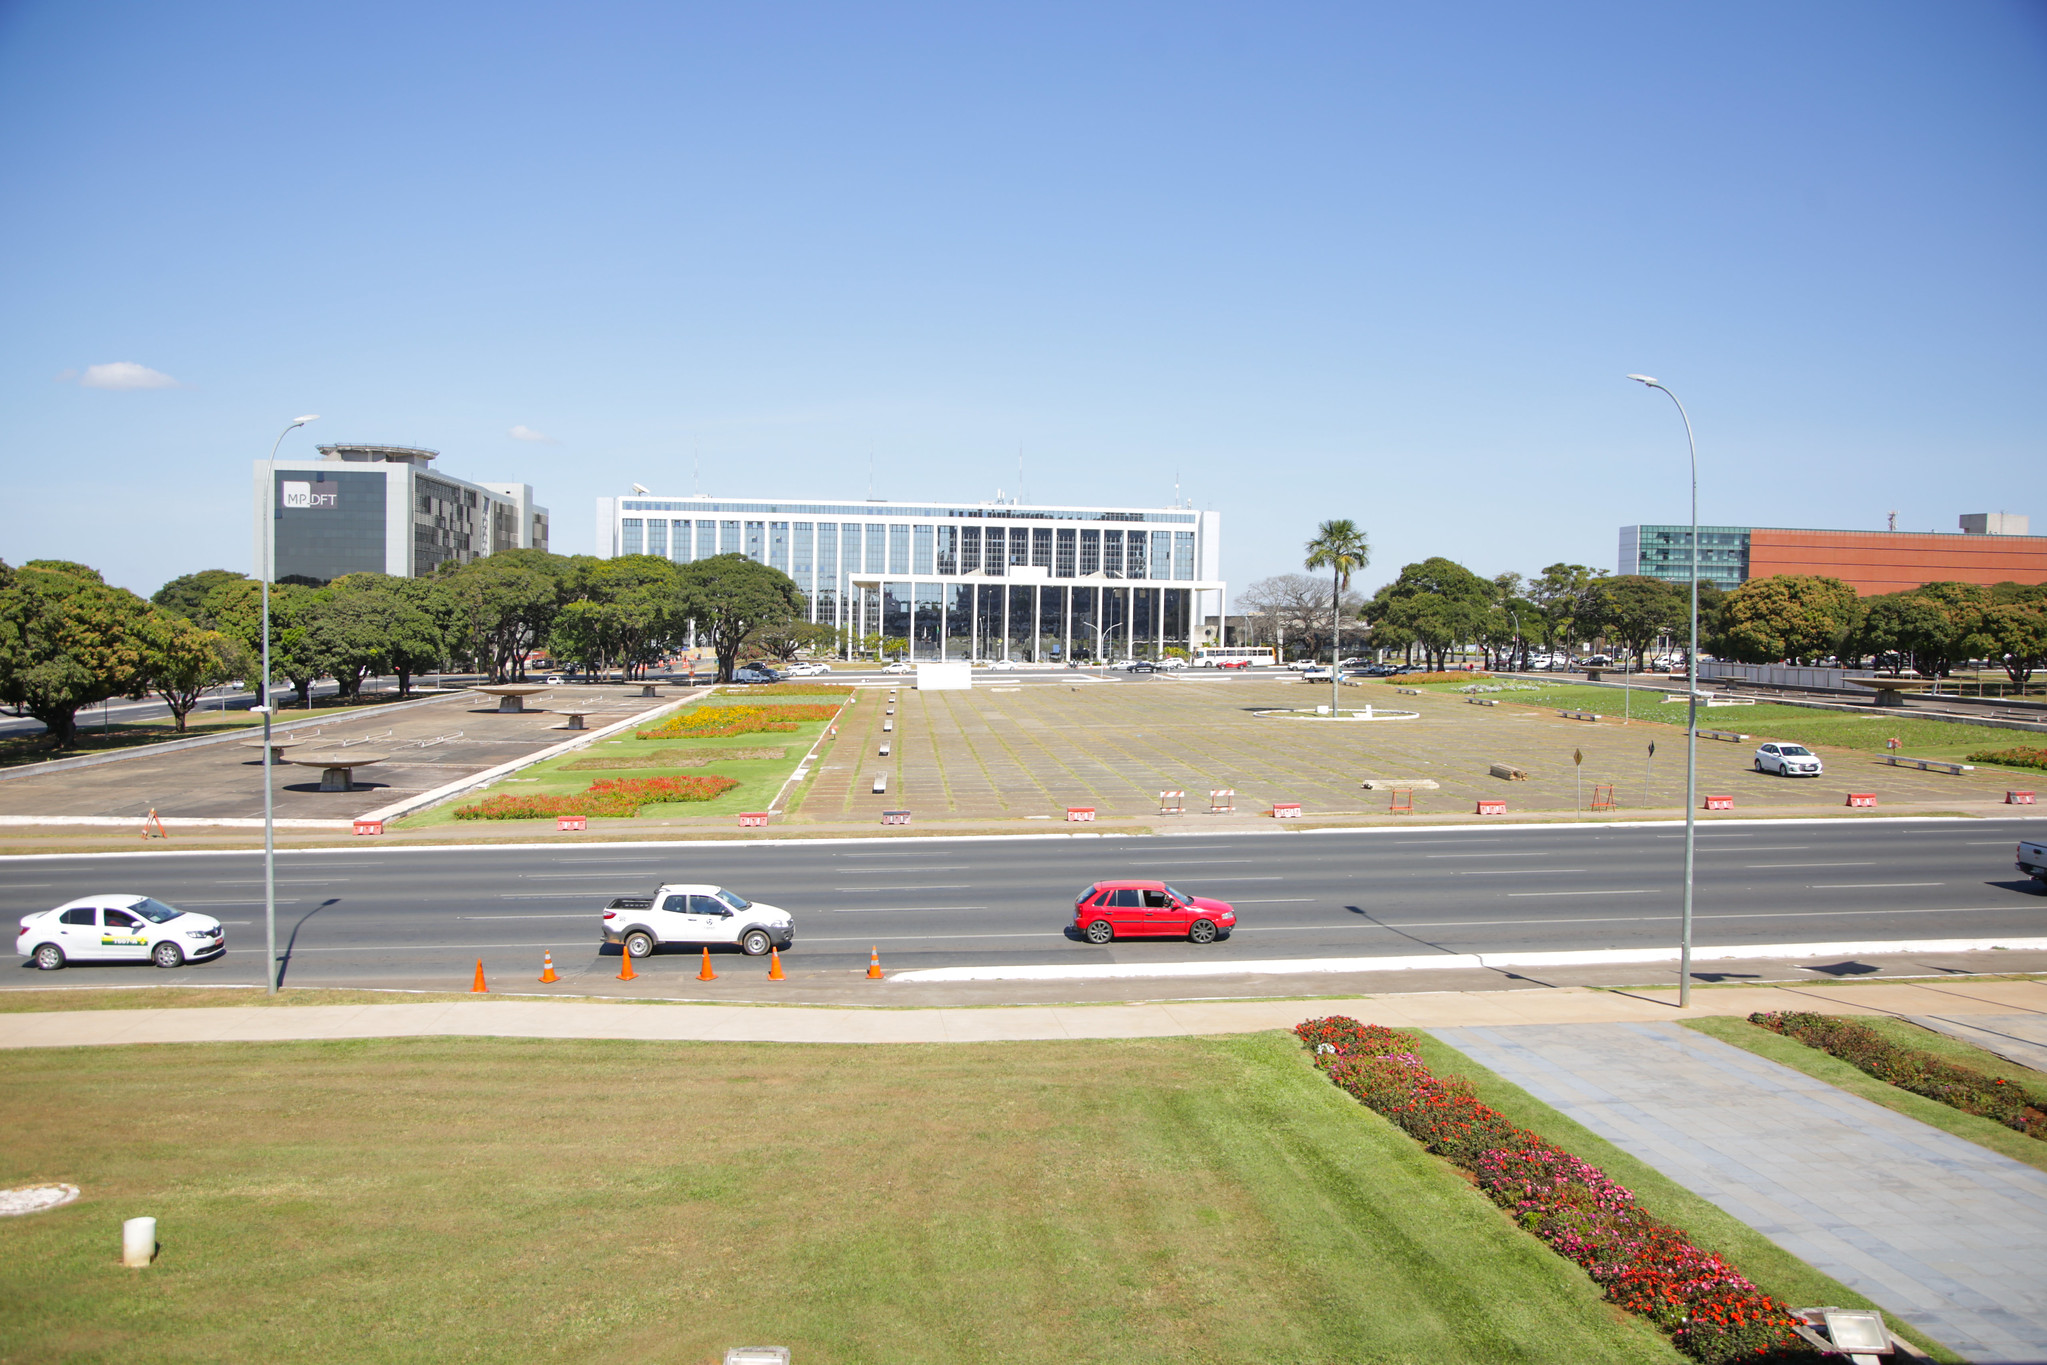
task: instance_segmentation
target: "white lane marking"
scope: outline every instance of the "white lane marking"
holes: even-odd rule
[[[1851,884],[1808,884],[1808,889],[1873,889],[1929,887],[1946,885],[1940,882],[1921,882],[1919,883],[1873,883]]]
[[[1394,840],[1390,842],[1398,844],[1440,843],[1444,837],[1455,837],[1455,831],[1446,830],[1442,835],[1434,838]],[[1504,842],[1502,838],[1477,838],[1460,840],[1460,842],[1476,843],[1493,842]]]
[[[1190,878],[1185,880],[1192,882],[1198,882],[1202,884],[1262,881],[1286,881],[1287,877],[1279,875],[1261,876],[1234,876]]]
[[[900,982],[948,982],[998,980],[1059,980],[1230,975],[1252,973],[1346,973],[1423,970],[1479,970],[1510,966],[1637,965],[1677,961],[1680,953],[1674,948],[1582,950],[1276,960],[1230,959],[1148,963],[929,968],[897,972],[894,979]],[[2047,950],[2047,938],[1976,939],[1755,945],[1692,948],[1692,961],[1731,961],[1880,954],[1983,951],[1999,949]]]
[[[1511,897],[1541,897],[1583,895],[1616,895],[1639,894],[1656,894],[1662,888],[1648,888],[1642,889],[1533,892],[1507,893]]]
[[[986,906],[945,906],[927,907],[923,906],[909,907],[898,906],[892,907],[841,907],[832,908],[832,913],[884,913],[907,912],[933,912],[979,910],[986,910],[990,908]]]
[[[258,906],[264,904],[263,899],[218,900],[182,900],[182,907],[200,906],[205,907]],[[280,898],[273,902],[277,905],[291,905],[300,903],[297,898]]]
[[[1303,897],[1301,898],[1285,898],[1238,900],[1232,904],[1249,905],[1287,903],[1310,903],[1315,901],[1319,898]]]
[[[884,867],[864,870],[877,875],[883,875],[905,871],[937,871],[972,870],[976,865],[920,865],[913,867]],[[851,872],[860,872],[864,869],[838,869],[841,876]]]
[[[497,899],[508,901],[519,901],[533,899],[584,899],[607,894],[616,888],[607,888],[602,890],[571,892],[541,893],[510,893],[499,895]]]
[[[1141,867],[1162,866],[1173,867],[1252,863],[1258,860],[1250,858],[1212,859],[1175,859],[1168,860],[1156,859],[1127,861],[1126,866]]]
[[[866,894],[912,890],[941,889],[969,889],[972,884],[915,884],[911,885],[861,887],[834,887],[832,891]]]
[[[870,943],[880,941],[911,942],[929,942],[927,937],[916,935],[886,935],[872,936],[864,935],[855,937],[840,936],[836,937],[808,936],[799,941],[804,945],[827,943]],[[1063,932],[1038,931],[1027,933],[995,933],[947,935],[947,940],[984,939],[1012,939],[1065,938]]]
[[[1514,851],[1484,852],[1468,854],[1452,854],[1424,855],[1428,859],[1443,859],[1473,857],[1507,857],[1530,856],[1550,856],[1545,852],[1533,850],[1526,851]]]
[[[514,915],[457,915],[456,919],[462,921],[493,920],[512,920],[526,922],[557,919],[582,920],[587,919],[587,914],[556,914],[537,913]]]
[[[1729,850],[1747,853],[1761,851],[1808,851],[1813,846],[1747,846],[1740,850]]]
[[[519,878],[523,880],[567,880],[571,879],[590,880],[597,874],[575,873],[520,873]]]
[[[1748,869],[1785,869],[1811,867],[1870,866],[1875,865],[1875,860],[1858,861],[1782,863],[1778,864],[1757,864],[1743,865]]]
[[[2014,839],[2009,838],[1991,841],[1964,841],[1964,846],[2001,846],[2016,843]]]
[[[1538,869],[1488,870],[1471,870],[1454,872],[1453,875],[1492,875],[1496,876],[1503,875],[1511,876],[1522,875],[1548,875],[1578,873],[1584,873],[1588,869],[1567,869],[1543,868]]]

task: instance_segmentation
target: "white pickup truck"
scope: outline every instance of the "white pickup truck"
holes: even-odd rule
[[[2036,880],[2047,883],[2047,844],[2030,841],[2022,841],[2017,844],[2016,857],[2016,866],[2019,871],[2028,874]]]
[[[709,884],[663,884],[649,897],[615,897],[603,911],[602,926],[606,943],[623,943],[634,958],[648,957],[661,945],[711,946],[735,944],[749,956],[767,955],[771,948],[789,949],[794,941],[793,915],[783,909],[747,900],[733,891]]]

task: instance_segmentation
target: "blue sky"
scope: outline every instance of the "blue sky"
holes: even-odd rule
[[[1743,524],[1952,530],[1963,511],[2024,511],[2044,530],[2042,380],[2047,354],[2047,6],[2040,3],[1047,5],[80,5],[17,0],[0,6],[0,558],[80,558],[140,592],[200,567],[248,568],[247,469],[294,414],[323,414],[287,451],[341,438],[430,445],[457,476],[530,482],[554,512],[557,550],[589,551],[593,498],[644,485],[728,494],[843,497],[880,496],[979,500],[1017,484],[1034,500],[1162,504],[1174,491],[1225,513],[1225,572],[1234,584],[1295,567],[1317,520],[1353,516],[1375,542],[1367,588],[1434,553],[1488,574],[1569,559],[1612,568],[1618,525],[1685,516],[1684,436],[1667,401],[1621,378],[1656,373],[1687,400],[1701,439],[1703,520]]]

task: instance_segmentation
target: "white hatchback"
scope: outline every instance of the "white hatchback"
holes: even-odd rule
[[[224,952],[224,932],[219,921],[209,916],[183,911],[149,897],[132,894],[103,894],[82,897],[50,910],[21,918],[16,951],[44,970],[56,970],[72,962],[115,961],[150,962],[167,969]]]
[[[1768,742],[1760,746],[1756,752],[1754,763],[1756,772],[1774,773],[1781,776],[1820,776],[1824,767],[1819,757],[1799,744]]]

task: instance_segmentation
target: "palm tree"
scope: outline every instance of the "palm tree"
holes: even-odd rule
[[[1348,586],[1352,573],[1369,565],[1369,551],[1367,536],[1351,519],[1341,518],[1322,522],[1314,539],[1307,543],[1305,567],[1312,570],[1328,567],[1332,572],[1332,718],[1338,714],[1338,666],[1340,659],[1340,624],[1341,594]]]

